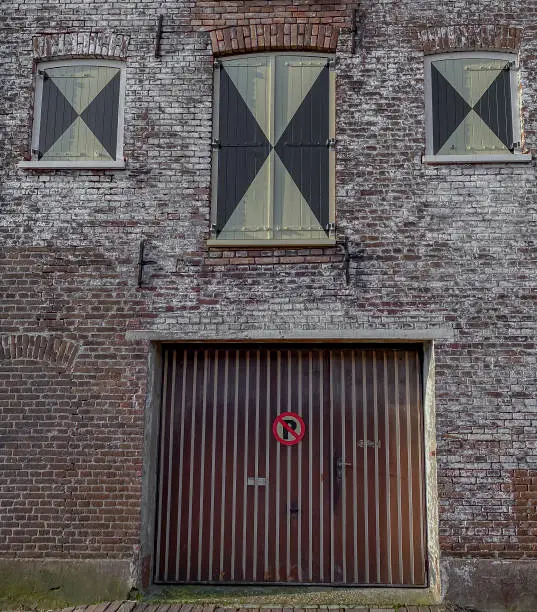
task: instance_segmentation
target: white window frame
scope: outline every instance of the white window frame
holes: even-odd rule
[[[259,239],[219,239],[211,236],[207,241],[207,247],[237,247],[244,246],[261,247],[266,246],[271,247],[282,246],[302,248],[312,247],[333,246],[336,242],[335,236],[336,218],[335,204],[336,200],[336,193],[335,184],[336,172],[335,149],[331,149],[329,156],[329,222],[332,228],[326,238],[308,239],[279,239],[275,238]],[[335,142],[336,136],[336,110],[335,106],[336,92],[336,57],[334,53],[282,50],[248,54],[249,57],[258,57],[268,58],[272,68],[272,77],[269,83],[271,100],[274,100],[274,73],[275,59],[277,55],[294,56],[309,56],[313,58],[326,57],[330,64],[329,76],[330,80],[329,111],[329,138]],[[228,59],[238,59],[241,55],[235,55],[216,59],[213,80],[213,106],[212,119],[213,125],[212,134],[213,140],[218,139],[219,133],[220,77],[219,63],[224,62]],[[213,148],[211,166],[211,212],[210,216],[211,228],[216,223],[217,207],[218,163],[218,152]]]
[[[433,150],[433,123],[432,100],[431,69],[432,63],[445,59],[490,59],[503,60],[514,63],[514,69],[510,70],[511,84],[511,99],[513,136],[514,142],[521,142],[521,127],[522,119],[520,107],[519,84],[519,66],[517,54],[500,52],[482,52],[477,50],[468,52],[457,52],[429,55],[424,58],[425,82],[425,122],[426,132],[425,137],[426,141],[425,154],[422,159],[423,163],[440,164],[471,163],[498,163],[529,162],[532,158],[531,153],[523,153],[517,150],[512,154],[500,154],[434,155]]]
[[[67,60],[46,61],[36,64],[34,81],[35,89],[32,136],[32,160],[18,163],[19,168],[80,169],[120,169],[125,168],[125,161],[123,155],[124,133],[124,106],[126,83],[125,61],[101,59],[65,59]],[[39,72],[43,70],[67,66],[77,66],[77,65],[114,67],[120,69],[120,85],[118,107],[118,119],[116,153],[116,159],[107,161],[77,160],[53,161],[39,160],[34,151],[38,151],[41,120],[41,110],[43,86],[43,78]]]

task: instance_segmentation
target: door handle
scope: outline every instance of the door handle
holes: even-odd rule
[[[344,458],[338,457],[337,456],[336,463],[336,478],[341,480],[343,477],[343,472],[344,468],[349,467],[353,465],[351,462],[347,462],[342,459]]]

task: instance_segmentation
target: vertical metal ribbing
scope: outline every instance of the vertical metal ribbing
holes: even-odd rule
[[[225,520],[226,506],[226,476],[227,454],[227,429],[228,421],[227,417],[228,399],[229,373],[229,351],[225,350],[224,377],[224,386],[223,401],[224,409],[223,413],[222,454],[222,471],[221,494],[220,539],[220,554],[219,571],[222,576],[224,566],[225,546],[224,547],[225,537],[225,530],[226,524]]]
[[[212,449],[211,460],[211,490],[210,513],[209,564],[209,579],[213,580],[213,556],[214,552],[213,547],[214,542],[215,492],[216,483],[215,480],[216,458],[216,437],[217,415],[217,411],[213,409]],[[213,393],[213,408],[217,407],[218,391],[218,371],[219,361],[218,350],[215,350],[214,355]]]
[[[157,534],[155,545],[155,581],[282,581],[422,585],[426,575],[426,555],[424,453],[420,358],[418,351],[382,349],[289,349],[285,347],[267,349],[165,348],[163,356],[162,395],[160,432]],[[271,438],[274,414],[289,411],[301,413],[307,425],[306,437],[296,448],[279,445]],[[299,514],[291,517],[288,511],[293,503],[298,503]],[[247,485],[250,476],[255,476],[255,487]],[[345,465],[335,471],[337,458]]]
[[[356,384],[356,350],[351,350],[351,399],[352,421],[352,434],[353,446],[352,450],[353,454],[352,458],[353,470],[353,493],[351,510],[353,519],[353,555],[354,581],[357,585],[359,581],[358,568],[358,502],[357,490],[358,480],[357,449],[358,445],[357,432],[357,407]]]
[[[198,357],[198,351],[194,350],[194,361],[192,377],[192,398],[191,413],[190,450],[190,462],[189,485],[188,510],[188,524],[187,547],[187,580],[190,580],[192,551],[192,513],[194,490],[194,459],[195,437],[196,405]]]
[[[298,450],[299,452],[298,479],[298,503],[299,511],[297,519],[298,523],[298,542],[297,557],[298,581],[302,582],[303,578],[302,571],[302,524],[303,510],[302,503],[303,499],[302,486],[302,473],[303,459],[302,455],[303,451],[303,446],[301,443]],[[298,398],[301,416],[303,413],[303,407],[302,382],[303,378],[302,361],[302,357],[303,351],[298,351]]]
[[[322,456],[324,447],[323,440],[323,424],[322,415],[324,408],[324,379],[323,356],[323,352],[319,350],[319,364],[320,368],[319,377],[319,443],[320,453],[319,472],[319,488],[320,492],[319,497],[320,501],[319,506],[319,512],[320,516],[319,520],[320,556],[320,582],[324,581],[324,516],[323,497],[324,493],[323,478],[323,469]]]
[[[165,575],[167,579],[169,576],[169,560],[170,553],[169,549],[171,521],[171,491],[172,483],[173,453],[174,444],[173,435],[173,431],[175,400],[175,382],[176,360],[176,351],[173,352],[172,371],[172,383],[170,407],[170,423],[168,458],[168,464],[167,469],[168,473],[167,484],[168,484],[167,489],[166,530],[165,568]]]
[[[409,354],[405,350],[405,389],[406,411],[407,443],[407,467],[408,489],[408,514],[409,518],[408,522],[409,533],[408,533],[410,552],[410,583],[414,584],[415,579],[414,562],[413,505],[412,493],[413,485],[412,462],[412,442],[411,419],[410,385],[409,364]]]
[[[186,392],[187,368],[187,352],[186,348],[183,352],[183,364],[181,396],[180,436],[179,453],[179,466],[178,497],[178,516],[177,529],[176,548],[177,552],[176,565],[176,575],[179,576],[179,572],[181,535],[182,515],[183,489],[183,466],[184,444],[184,422],[185,414]]]
[[[378,419],[378,393],[377,364],[376,351],[373,351],[373,393],[374,415],[374,445],[375,457],[374,461],[375,477],[375,501],[376,507],[375,514],[376,536],[376,582],[381,583],[380,548],[380,506],[379,499],[380,495],[379,476],[379,450],[378,446],[379,442]],[[363,442],[367,446],[367,440]]]
[[[386,494],[386,519],[387,563],[388,583],[392,584],[392,561],[391,556],[392,548],[391,525],[391,492],[390,463],[390,433],[389,422],[390,418],[389,403],[388,372],[388,359],[387,352],[383,350],[383,372],[384,394],[385,444],[385,466],[386,472],[385,476],[386,480],[385,484]]]
[[[164,480],[164,441],[167,401],[168,367],[169,349],[164,349],[163,383],[162,398],[160,414],[160,460],[158,496],[158,506],[159,510],[157,524],[156,552],[155,573],[157,579],[161,579],[161,568],[160,564],[161,554],[162,515],[162,507]]]
[[[329,394],[329,416],[330,428],[329,430],[330,442],[329,446],[330,450],[330,464],[332,468],[335,459],[334,450],[334,387],[333,374],[334,370],[333,355],[333,351],[329,351],[329,385],[330,389]],[[330,570],[331,582],[335,582],[335,534],[334,515],[335,511],[334,504],[334,473],[330,474]]]
[[[420,372],[420,359],[417,352],[415,358],[416,382],[415,380],[416,398],[416,406],[418,430],[418,434],[419,472],[419,488],[420,536],[420,560],[425,559],[425,546],[424,537],[425,519],[424,515],[425,501],[425,494],[423,486],[423,480],[425,471],[424,466],[424,453],[422,441],[424,430],[422,423],[422,415],[421,396],[422,390]],[[424,578],[421,576],[420,581]]]
[[[258,479],[259,473],[259,466],[260,462],[259,451],[259,434],[260,412],[260,370],[261,366],[260,353],[258,349],[257,354],[256,383],[255,386],[256,393],[255,402],[255,423],[254,446],[254,477]],[[254,518],[253,543],[253,579],[257,580],[257,564],[258,526],[258,487],[254,486]]]
[[[395,400],[395,424],[396,432],[395,436],[396,452],[396,475],[397,497],[397,511],[398,555],[398,577],[397,582],[403,585],[403,550],[402,503],[401,478],[401,444],[400,439],[401,435],[400,426],[400,416],[399,412],[400,408],[399,395],[399,367],[397,353],[393,356],[394,362],[394,378]]]
[[[369,582],[369,547],[370,543],[369,524],[369,478],[368,455],[368,447],[367,443],[368,435],[368,427],[367,416],[368,406],[367,385],[366,354],[362,350],[362,408],[363,430],[363,469],[364,479],[363,483],[364,493],[364,540],[365,544],[364,573],[365,576],[364,581],[367,585]]]
[[[342,536],[341,540],[342,552],[343,583],[347,583],[347,527],[346,523],[347,503],[346,489],[347,483],[346,470],[347,466],[343,465],[342,469],[341,490],[341,528]],[[340,404],[341,402],[341,459],[344,464],[348,464],[346,453],[346,395],[345,391],[346,387],[344,363],[345,363],[343,349],[340,353],[340,373],[341,395]]]
[[[240,353],[238,349],[235,352],[235,374],[234,397],[234,416],[233,439],[233,474],[232,497],[231,532],[231,580],[235,580],[235,565],[236,543],[236,531],[237,523],[236,508],[237,486],[237,472],[238,450],[237,444],[238,430],[238,417],[239,395],[239,363]]]
[[[309,452],[308,480],[309,503],[309,549],[309,559],[308,568],[310,581],[313,581],[313,432],[308,436]],[[308,365],[309,369],[308,384],[308,422],[311,428],[313,421],[313,354],[311,349],[308,354]]]
[[[270,405],[270,363],[269,352],[265,350],[264,354],[266,358],[266,374],[267,378],[266,391],[266,436],[265,471],[266,482],[270,483],[270,426],[271,412],[269,407]],[[270,488],[266,486],[265,497],[265,539],[264,543],[265,557],[265,575],[271,575],[269,563],[269,529],[271,516],[269,512],[269,496]]]
[[[204,463],[205,459],[206,427],[207,400],[208,386],[208,370],[209,362],[208,351],[204,350],[203,379],[202,419],[201,451],[200,464],[200,489],[199,502],[200,514],[198,528],[198,557],[197,580],[202,580],[202,570],[201,572],[203,553],[202,555],[203,545],[203,526],[204,504],[205,467]]]
[[[286,510],[285,514],[286,520],[286,575],[285,580],[289,580],[290,572],[290,565],[291,561],[290,556],[291,550],[291,516],[290,512],[291,500],[291,449],[288,445],[286,449],[287,476],[286,483],[287,495]],[[291,378],[292,370],[291,355],[290,351],[287,351],[287,400],[285,406],[285,411],[288,411],[292,405],[291,390]]]
[[[241,580],[247,581],[246,564],[247,525],[248,491],[248,467],[249,435],[250,390],[250,351],[246,351],[246,374],[245,397],[245,417],[244,456],[243,479],[243,503],[242,526],[242,575]],[[256,422],[255,435],[258,436],[258,425]],[[254,520],[256,520],[257,512],[256,506]],[[257,469],[257,448],[256,450],[256,467]],[[254,534],[257,534],[257,529],[254,529]]]
[[[275,551],[275,575],[276,581],[280,581],[280,511],[281,503],[280,494],[281,484],[280,480],[281,464],[281,445],[277,443],[276,454],[276,485],[275,490],[276,514]],[[277,357],[276,374],[277,378],[276,397],[276,411],[278,415],[282,412],[281,403],[281,351],[276,351]]]

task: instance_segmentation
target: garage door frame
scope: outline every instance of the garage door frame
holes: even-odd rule
[[[281,339],[281,332],[260,337],[236,338],[164,338],[154,337],[149,346],[148,361],[148,374],[146,394],[144,445],[144,458],[142,476],[142,495],[140,549],[135,581],[142,589],[152,585],[153,567],[153,552],[155,537],[155,523],[157,496],[157,475],[162,369],[162,345],[171,343],[175,344],[190,343],[230,344],[239,342],[280,344],[284,342],[301,343],[318,342],[324,344],[344,343],[363,344],[384,346],[395,343],[420,343],[423,348],[423,410],[425,462],[425,476],[427,555],[426,561],[429,579],[429,587],[358,587],[351,589],[365,597],[370,593],[378,597],[380,591],[386,591],[390,597],[406,602],[433,603],[440,601],[440,588],[438,520],[438,497],[436,471],[436,448],[434,394],[434,339],[446,330],[435,331],[426,330],[411,336],[407,333],[362,337],[358,334],[337,338],[333,333],[329,337],[324,333],[316,334],[308,333],[307,337]]]

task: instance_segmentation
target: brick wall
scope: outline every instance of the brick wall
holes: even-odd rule
[[[447,0],[441,4],[417,0],[386,0],[382,2],[278,1],[221,2],[140,0],[130,3],[15,1],[4,2],[0,120],[2,129],[0,213],[1,327],[0,403],[2,411],[2,495],[0,499],[0,549],[3,555],[135,557],[138,543],[147,345],[124,340],[128,329],[149,329],[177,336],[230,336],[252,330],[400,329],[452,327],[455,340],[436,343],[436,396],[442,546],[447,555],[530,557],[537,548],[537,537],[522,515],[515,474],[537,468],[535,287],[537,196],[535,165],[426,166],[420,162],[424,147],[423,50],[447,26],[495,26],[519,33],[524,127],[527,147],[537,149],[537,7],[534,0]],[[347,285],[341,246],[331,249],[208,249],[213,50],[223,53],[240,46],[239,28],[274,26],[275,38],[296,32],[331,32],[328,44],[337,50],[337,240],[348,239],[351,258]],[[67,33],[128,39],[124,171],[23,171],[15,165],[29,152],[33,93],[31,64],[41,52],[39,42]],[[76,347],[70,362],[26,350],[8,354],[4,347],[24,345],[24,339]],[[161,58],[153,57],[158,14],[164,14]],[[142,287],[137,287],[140,240],[147,244]],[[359,9],[353,55],[353,9]]]

